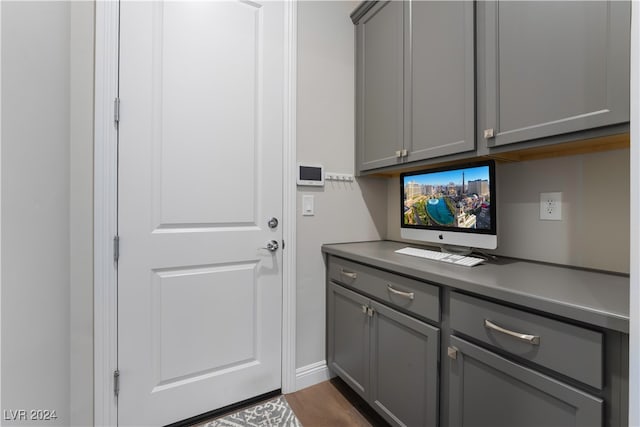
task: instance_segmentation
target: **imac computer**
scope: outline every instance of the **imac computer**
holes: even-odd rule
[[[401,238],[437,244],[443,251],[464,254],[470,253],[473,248],[497,249],[496,218],[495,164],[492,160],[473,163],[404,173],[400,175],[401,193]]]

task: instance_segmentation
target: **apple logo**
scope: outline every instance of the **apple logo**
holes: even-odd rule
[[[443,240],[444,238],[442,234],[441,234],[438,236],[440,240]]]

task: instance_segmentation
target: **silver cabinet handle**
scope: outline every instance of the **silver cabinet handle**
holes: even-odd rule
[[[485,328],[491,329],[513,337],[527,342],[533,345],[539,345],[540,341],[540,337],[534,335],[524,334],[512,331],[501,327],[497,325],[486,319],[485,318],[484,323]]]
[[[345,269],[341,269],[341,273],[342,275],[354,280],[357,279],[357,273],[353,272],[349,272],[344,270]]]
[[[395,289],[389,284],[387,286],[387,290],[393,294],[407,298],[410,300],[414,300],[414,293],[412,292],[405,292],[399,291]]]

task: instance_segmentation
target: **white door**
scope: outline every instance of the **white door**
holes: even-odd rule
[[[282,2],[257,1],[135,2],[121,2],[120,58],[119,213],[120,259],[118,269],[118,367],[120,372],[119,425],[165,425],[281,388],[281,347],[282,251],[261,249],[272,239],[281,245],[281,225],[269,229],[268,219],[282,217],[282,178],[284,11]]]

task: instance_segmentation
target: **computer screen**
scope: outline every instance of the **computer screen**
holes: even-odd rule
[[[401,174],[401,234],[403,238],[418,240],[439,244],[475,248],[495,249],[497,247],[495,191],[495,165],[493,161],[483,161],[475,163],[410,172]]]

